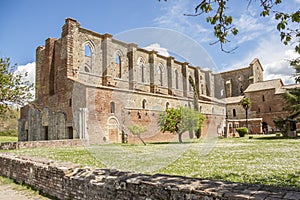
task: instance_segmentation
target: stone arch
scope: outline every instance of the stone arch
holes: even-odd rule
[[[86,49],[84,48],[89,47],[90,49],[90,56],[94,56],[93,55],[95,51],[95,46],[93,42],[90,40],[88,40],[84,42],[83,44],[83,48],[84,52]]]
[[[166,102],[166,110],[169,109],[170,105],[170,103],[168,102]]]
[[[192,76],[190,71],[188,77],[188,89],[189,91],[193,91],[193,88],[191,83],[190,80],[191,80],[195,81],[194,80]]]
[[[142,108],[145,109],[146,109],[147,101],[146,99],[143,99],[142,104]]]
[[[110,113],[115,113],[115,103],[116,102],[112,101],[110,103]]]
[[[159,63],[157,66],[157,71],[156,69],[157,73],[157,77],[158,83],[159,86],[163,86],[164,82],[163,79],[164,71],[164,67],[162,63]]]
[[[122,69],[123,65],[122,64],[122,60],[123,54],[121,50],[117,50],[114,55],[115,72],[115,78],[122,78]]]
[[[179,89],[179,75],[177,70],[176,68],[174,74],[175,72],[175,88],[178,89]]]
[[[82,65],[80,69],[81,72],[92,73],[93,71],[93,62],[95,51],[95,47],[91,40],[89,40],[85,42],[82,44],[83,57],[83,61]]]
[[[140,80],[139,81],[143,83],[146,82],[145,77],[145,71],[146,73],[145,64],[146,66],[145,59],[143,57],[139,57],[137,61],[138,73],[138,77],[140,77]]]
[[[118,127],[120,127],[118,119],[114,116],[112,116],[107,119],[107,127],[108,139],[110,143],[117,143],[121,142],[120,132],[120,128]]]

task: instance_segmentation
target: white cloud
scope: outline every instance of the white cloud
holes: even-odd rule
[[[255,12],[249,11],[240,16],[235,23],[235,24],[239,31],[239,33],[237,36],[237,40],[238,40],[237,44],[240,44],[249,41],[254,40],[262,36],[268,35],[270,32],[274,30],[275,25],[273,21],[274,20],[268,20],[266,24],[266,19],[265,19],[261,17],[257,17]]]
[[[184,14],[189,14],[194,12],[194,9],[192,1],[180,0],[172,2],[172,1],[168,2],[162,10],[164,14],[154,19],[154,24],[158,26],[175,30],[179,32],[187,34],[192,37],[197,37],[199,40],[199,42],[207,42],[209,39],[207,35],[210,30],[206,29],[205,27],[201,25],[199,18],[184,16]]]
[[[154,50],[158,52],[158,54],[168,57],[170,56],[168,51],[167,49],[160,46],[161,45],[157,43],[153,43],[155,44],[152,44],[146,47],[143,48],[150,51],[153,50]]]
[[[295,0],[295,2],[300,4],[300,0]]]
[[[34,62],[30,63],[28,63],[24,65],[19,65],[14,73],[14,75],[19,74],[23,75],[22,76],[22,81],[29,81],[30,84],[35,84],[35,71],[36,67],[35,69],[36,63]],[[35,91],[33,91],[33,96],[35,93]]]
[[[246,55],[244,59],[232,61],[232,67],[229,69],[235,69],[237,68],[249,66],[249,63],[255,58],[259,59],[264,69],[264,80],[268,80],[276,78],[281,78],[285,84],[289,84],[294,83],[294,79],[292,75],[295,71],[289,64],[288,60],[296,57],[297,55],[294,50],[292,46],[285,46],[279,42],[277,36],[274,36],[260,40],[258,46],[254,49],[253,49]]]

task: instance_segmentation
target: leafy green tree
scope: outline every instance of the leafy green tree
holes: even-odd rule
[[[24,105],[27,101],[33,97],[32,93],[31,92],[33,89],[33,84],[30,84],[29,81],[24,81],[22,80],[23,76],[20,74],[14,74],[13,72],[15,68],[15,66],[11,66],[10,63],[10,59],[8,58],[2,59],[4,58],[0,58],[0,114],[3,114],[8,109],[10,104]],[[27,74],[25,74],[26,78]]]
[[[192,132],[190,131],[195,131],[201,128],[202,125],[205,118],[200,112],[193,110],[194,109],[179,107],[181,108],[170,108],[160,114],[158,119],[158,123],[160,127],[161,131],[165,132],[167,131],[178,134],[178,137],[179,143],[182,143],[182,134],[187,131]]]
[[[300,120],[300,88],[295,88],[285,91],[287,92],[283,94],[283,97],[286,103],[284,109],[290,112],[290,114],[288,117],[288,118],[297,119],[299,122]]]
[[[251,106],[251,102],[250,98],[246,97],[243,97],[240,103],[241,103],[241,104],[245,110],[246,120],[246,126],[247,130],[249,128],[248,125],[248,111]]]
[[[131,125],[133,126],[129,126],[128,128],[130,132],[141,140],[144,145],[146,145],[146,144],[143,139],[142,139],[140,135],[147,130],[146,127],[144,127],[140,125]]]
[[[273,120],[273,121],[276,128],[279,129],[283,136],[286,137],[288,136],[288,130],[287,128],[285,119],[281,117],[279,117]]]

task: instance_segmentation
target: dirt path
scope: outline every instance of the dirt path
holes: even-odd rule
[[[0,200],[49,200],[49,198],[47,198],[38,194],[38,193],[26,188],[13,183],[5,184],[4,184],[0,182]]]

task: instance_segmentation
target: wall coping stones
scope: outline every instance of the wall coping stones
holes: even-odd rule
[[[46,147],[55,147],[74,146],[85,146],[83,145],[87,144],[87,141],[79,139],[66,139],[64,140],[56,140],[42,141],[38,141],[12,142],[6,142],[0,143],[0,150],[7,150],[20,149],[27,148]]]
[[[300,199],[300,188],[289,188],[228,182],[213,180],[207,180],[196,178],[191,178],[180,176],[174,176],[162,174],[149,175],[145,174],[119,171],[112,169],[102,169],[87,167],[81,168],[77,165],[70,163],[62,163],[45,159],[41,159],[23,156],[17,156],[3,152],[0,156],[0,175],[14,179],[17,183],[24,183],[31,186],[44,193],[60,199],[146,199],[150,200],[157,199],[204,199],[206,200],[219,199],[278,199],[293,200]]]

